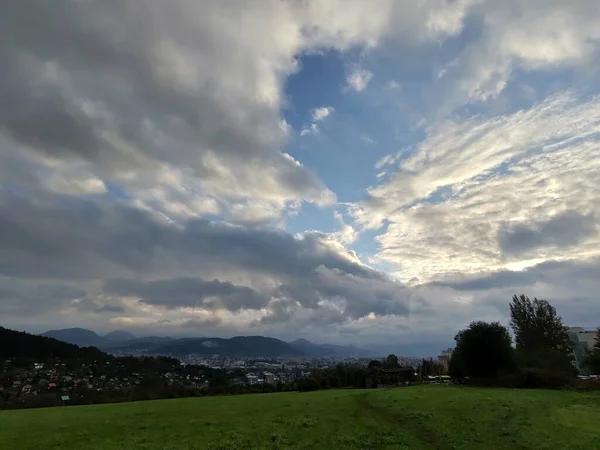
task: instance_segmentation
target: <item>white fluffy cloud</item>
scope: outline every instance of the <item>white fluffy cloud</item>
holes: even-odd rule
[[[352,69],[346,78],[347,88],[353,90],[357,92],[361,92],[365,90],[367,86],[373,77],[373,73],[363,68],[358,67]]]
[[[330,106],[322,106],[324,107],[315,108],[312,115],[313,119],[315,122],[323,120],[328,117],[328,116],[334,112],[334,108]]]
[[[249,2],[189,1],[125,0],[116,3],[59,1],[27,4],[14,0],[2,4],[0,56],[9,69],[1,87],[6,103],[0,122],[7,145],[0,144],[3,159],[13,158],[17,149],[28,162],[19,175],[12,174],[14,184],[28,175],[28,184],[54,170],[70,172],[74,164],[91,179],[97,179],[95,187],[69,175],[53,184],[63,192],[79,193],[88,188],[100,193],[101,183],[115,185],[142,206],[174,219],[219,213],[231,220],[244,220],[239,210],[254,210],[249,220],[277,220],[290,209],[295,209],[304,201],[330,205],[336,197],[309,171],[291,163],[278,152],[285,141],[288,127],[280,124],[283,80],[297,69],[296,55],[326,47],[345,50],[355,45],[373,47],[387,36],[399,35],[407,39],[434,39],[457,33],[466,2],[450,3],[432,0],[406,14],[407,2],[383,1],[375,10],[363,2],[293,2],[269,1],[259,9]],[[352,87],[363,90],[372,75],[362,69],[349,77]]]
[[[453,100],[461,101],[465,98],[473,100],[487,100],[500,94],[507,86],[515,70],[522,69],[528,71],[550,69],[578,66],[593,70],[597,47],[597,42],[600,37],[600,5],[595,0],[577,0],[566,2],[546,0],[494,2],[490,1],[473,2],[471,11],[482,23],[481,38],[470,43],[461,55],[451,64],[450,71],[458,75],[458,86],[463,93],[452,93]]]
[[[370,190],[370,199],[354,212],[362,226],[379,227],[385,219],[389,224],[378,240],[381,247],[378,258],[393,265],[395,275],[405,281],[421,283],[452,273],[468,274],[503,269],[520,269],[548,260],[586,259],[600,255],[600,239],[597,225],[600,214],[600,140],[600,101],[597,97],[581,100],[569,93],[545,101],[529,109],[498,117],[472,119],[461,122],[447,122],[433,129],[413,154],[400,160],[396,173],[388,180]]]
[[[295,57],[301,53],[327,47],[344,50],[356,45],[375,46],[382,38],[399,33],[406,38],[433,39],[457,33],[465,2],[450,4],[436,0],[405,13],[407,2],[383,1],[375,10],[363,2],[293,2],[269,1],[259,9],[246,2],[195,2],[179,0],[173,2],[129,0],[106,5],[101,2],[37,1],[27,6],[16,0],[3,3],[0,55],[9,69],[2,86],[7,106],[0,118],[0,126],[11,141],[4,153],[15,151],[30,152],[29,164],[36,164],[43,173],[50,158],[54,167],[71,164],[75,157],[91,176],[120,187],[144,205],[170,217],[179,211],[183,216],[238,210],[251,202],[253,209],[262,209],[260,216],[276,218],[288,208],[294,208],[302,202],[331,203],[335,196],[307,170],[291,164],[278,153],[286,138],[286,127],[279,126],[283,80],[297,69]],[[372,75],[361,69],[348,78],[355,89],[363,90]],[[81,191],[81,182],[75,181],[72,188],[62,185],[61,190]],[[152,184],[153,194],[144,194]]]
[[[319,126],[317,122],[323,121],[332,114],[336,110],[331,106],[321,106],[323,107],[314,108],[312,111],[312,123],[301,130],[300,136],[313,135],[319,134],[320,130]]]
[[[491,99],[505,91],[517,70],[534,73],[555,68],[594,68],[597,61],[600,6],[595,0],[560,2],[545,0],[497,2],[490,0],[380,0],[375,8],[364,0],[304,1],[265,0],[258,9],[255,2],[210,0],[32,1],[7,0],[0,7],[0,57],[6,69],[0,79],[0,223],[0,312],[15,324],[43,324],[46,309],[37,306],[47,292],[47,306],[57,312],[54,325],[80,323],[131,326],[193,330],[199,326],[233,332],[252,326],[258,332],[299,332],[305,330],[390,336],[417,327],[426,335],[436,331],[434,306],[458,323],[470,315],[468,309],[454,310],[455,305],[471,305],[481,316],[492,317],[499,311],[489,304],[475,304],[475,295],[448,280],[452,276],[480,276],[480,272],[536,267],[548,260],[575,261],[598,256],[598,166],[599,100],[564,93],[526,110],[490,118],[454,119],[432,124],[415,154],[390,155],[379,162],[381,184],[369,189],[369,201],[354,206],[356,225],[336,214],[339,230],[331,234],[305,233],[295,237],[272,229],[279,227],[306,202],[322,206],[335,205],[336,195],[310,170],[283,150],[293,129],[283,118],[285,80],[299,69],[297,59],[304,54],[333,49],[346,57],[347,77],[336,82],[362,94],[347,98],[366,99],[380,80],[401,79],[394,74],[381,78],[366,56],[383,48],[438,49],[449,36],[455,38],[452,59],[435,68],[436,81],[449,87],[433,117],[467,102]],[[343,246],[356,243],[358,227],[375,227],[388,222],[377,257],[401,280],[422,285],[412,290],[364,264]],[[312,120],[300,135],[316,134],[335,109],[325,105],[310,111]],[[382,141],[370,132],[360,138],[372,149]],[[450,299],[446,305],[435,301],[440,291]],[[171,293],[180,300],[178,304],[165,304]],[[443,279],[444,286],[426,282]]]

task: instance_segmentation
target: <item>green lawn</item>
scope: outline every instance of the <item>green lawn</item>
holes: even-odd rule
[[[578,393],[563,391],[487,389],[440,386],[425,386],[380,390],[344,390],[184,399],[15,411],[0,411],[0,449],[307,449],[536,449],[600,449],[600,392]]]

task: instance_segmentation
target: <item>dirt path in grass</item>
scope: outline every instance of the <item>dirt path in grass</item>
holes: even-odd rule
[[[401,429],[408,432],[415,437],[423,444],[422,448],[426,448],[440,450],[449,450],[455,447],[451,444],[444,442],[442,437],[436,431],[430,423],[431,415],[427,413],[423,413],[407,411],[405,412],[391,411],[384,406],[373,403],[371,398],[366,394],[356,396],[355,402],[359,417],[369,417]]]

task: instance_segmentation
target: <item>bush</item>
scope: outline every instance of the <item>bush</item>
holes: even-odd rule
[[[575,390],[588,391],[593,391],[600,390],[600,380],[577,380],[574,385]]]
[[[299,381],[297,386],[298,390],[298,391],[303,392],[313,391],[321,389],[321,386],[318,381],[312,378],[304,378]]]
[[[497,322],[489,323],[480,321],[470,323],[468,327],[457,334],[455,338],[456,345],[449,364],[449,375],[456,380],[464,380],[468,377],[481,380],[486,379],[490,380],[497,379],[503,374],[510,373],[515,369],[515,354],[511,344],[511,338],[507,329]]]
[[[521,368],[514,373],[501,377],[498,383],[504,387],[534,389],[558,389],[574,385],[574,380],[570,375],[560,371],[555,371],[536,368]]]

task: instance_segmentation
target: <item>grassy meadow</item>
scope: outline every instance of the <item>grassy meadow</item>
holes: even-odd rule
[[[166,400],[116,404],[9,411],[0,411],[0,449],[212,449],[329,449],[600,449],[600,392],[582,393],[563,391],[490,389],[443,386],[419,386],[404,388],[373,390],[342,390]]]

